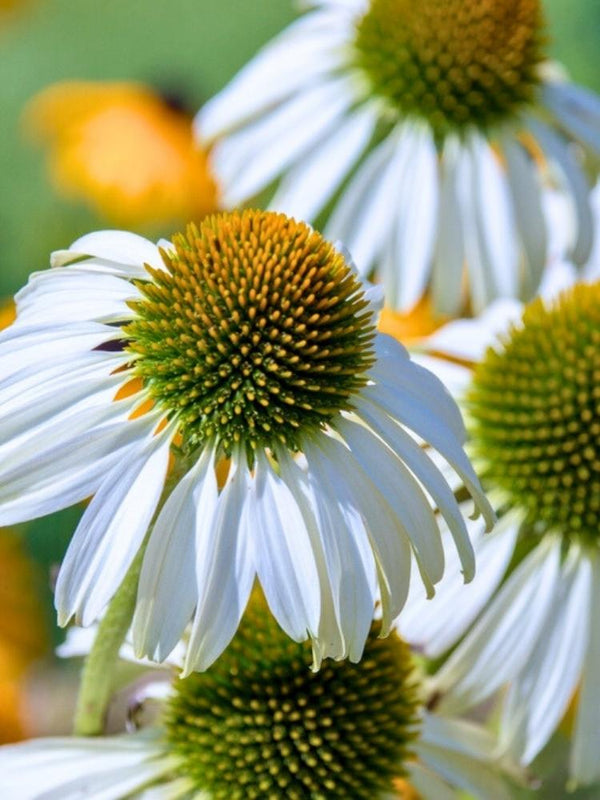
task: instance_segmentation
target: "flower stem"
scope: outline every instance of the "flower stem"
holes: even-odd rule
[[[90,736],[103,734],[106,713],[113,687],[113,681],[120,647],[127,633],[134,613],[137,589],[144,551],[142,546],[137,554],[119,588],[113,597],[104,616],[99,624],[93,646],[86,659],[83,670],[74,719],[74,734],[82,736]]]

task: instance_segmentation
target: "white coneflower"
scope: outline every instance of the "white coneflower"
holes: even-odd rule
[[[464,431],[459,411],[436,377],[411,362],[404,348],[375,330],[374,308],[347,258],[306,225],[272,212],[248,211],[211,217],[160,249],[132,233],[93,233],[54,257],[55,269],[37,274],[17,297],[17,321],[0,336],[0,403],[4,442],[0,447],[0,525],[44,515],[95,494],[73,538],[58,577],[56,600],[61,625],[74,615],[86,626],[106,607],[152,527],[141,572],[134,628],[137,651],[159,660],[168,654],[193,616],[186,670],[208,667],[228,643],[237,628],[256,575],[281,626],[296,640],[312,638],[316,665],[325,657],[360,659],[378,596],[382,602],[385,633],[405,602],[412,549],[430,594],[444,569],[443,549],[428,493],[441,508],[454,534],[467,580],[474,574],[472,550],[461,513],[445,480],[412,436],[427,440],[465,480],[490,526],[493,516],[463,449]]]
[[[425,688],[407,645],[394,634],[386,639],[379,638],[376,626],[370,631],[361,663],[328,662],[318,674],[309,671],[310,648],[287,638],[269,614],[253,603],[230,647],[209,670],[172,683],[157,707],[155,727],[127,735],[109,737],[46,739],[0,748],[0,793],[15,800],[37,800],[51,796],[66,800],[83,797],[130,798],[202,798],[206,800],[325,800],[403,800],[407,797],[456,798],[462,789],[480,800],[507,800],[510,796],[498,763],[493,756],[494,741],[488,732],[474,724],[424,708]]]
[[[424,603],[416,585],[398,625],[407,639],[435,658],[462,639],[434,680],[441,695],[440,708],[448,712],[475,706],[505,686],[501,719],[501,746],[528,765],[551,737],[579,686],[570,769],[575,782],[590,783],[599,780],[600,677],[600,283],[576,285],[552,300],[537,299],[515,320],[515,308],[504,308],[504,332],[499,339],[489,329],[499,330],[503,311],[497,307],[482,320],[454,322],[431,337],[430,349],[468,364],[475,359],[472,378],[468,366],[445,365],[459,375],[474,459],[500,519],[493,534],[484,538],[474,523],[472,531],[478,565],[476,581],[459,595],[457,576],[451,562],[434,603]],[[485,353],[487,340],[494,343]]]
[[[199,112],[195,126],[202,142],[215,142],[211,157],[226,203],[235,206],[280,179],[271,207],[312,221],[324,211],[325,234],[344,240],[363,275],[374,271],[385,285],[388,303],[404,309],[412,307],[430,283],[435,304],[439,311],[457,313],[468,296],[476,311],[500,295],[528,299],[537,288],[546,262],[548,232],[542,209],[541,184],[556,187],[568,201],[570,255],[578,264],[586,260],[592,236],[587,182],[570,145],[576,140],[585,152],[600,153],[600,101],[590,92],[567,83],[545,59],[545,28],[540,0],[337,0],[314,0],[305,4],[314,7],[262,50],[227,87]]]

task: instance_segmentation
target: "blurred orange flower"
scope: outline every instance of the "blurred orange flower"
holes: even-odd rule
[[[148,87],[132,82],[60,82],[45,89],[31,100],[25,112],[26,130],[49,147],[49,169],[57,190],[70,197],[82,199],[113,224],[132,227],[175,224],[199,218],[217,208],[217,188],[210,171],[207,152],[200,149],[192,137],[191,116],[171,106]]]
[[[383,333],[390,335],[406,345],[410,345],[431,334],[439,327],[447,322],[449,318],[434,313],[430,297],[424,296],[410,312],[405,313],[397,312],[387,306],[381,312],[378,328]]]
[[[35,589],[39,578],[33,565],[24,551],[21,538],[9,529],[0,529],[0,606],[2,610],[0,617],[0,743],[15,741],[27,735],[22,716],[23,683],[28,667],[48,649],[48,641],[40,598]]]

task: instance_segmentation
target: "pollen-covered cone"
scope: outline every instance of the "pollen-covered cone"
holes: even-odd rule
[[[387,303],[408,311],[429,287],[436,310],[456,316],[467,305],[479,311],[499,296],[529,299],[538,287],[547,262],[549,226],[544,214],[542,187],[556,189],[565,200],[568,225],[567,252],[578,265],[587,260],[593,236],[587,179],[578,154],[592,157],[600,154],[600,100],[591,92],[567,83],[545,59],[547,34],[540,0],[312,0],[303,4],[309,10],[257,54],[222,91],[200,110],[195,122],[199,142],[213,145],[211,156],[225,207],[237,206],[277,182],[271,208],[325,225],[325,234],[345,241],[362,275],[375,274],[385,287]]]
[[[190,116],[170,105],[149,87],[137,83],[88,82],[62,82],[48,87],[30,101],[24,122],[30,134],[47,145],[50,172],[57,190],[65,195],[87,202],[102,217],[115,224],[135,227],[185,223],[217,209],[217,191],[210,169],[207,152],[193,141]]]
[[[53,256],[54,269],[35,274],[17,297],[18,319],[0,338],[0,411],[4,440],[0,448],[0,524],[40,516],[94,495],[74,535],[58,577],[56,603],[62,625],[74,615],[85,626],[98,617],[114,593],[152,527],[141,571],[134,626],[137,653],[164,660],[193,619],[185,671],[209,666],[234,635],[256,576],[279,623],[294,640],[312,639],[316,668],[324,657],[360,659],[376,605],[381,604],[384,634],[406,601],[412,552],[429,595],[443,574],[444,560],[437,520],[445,519],[454,538],[466,580],[473,578],[474,560],[465,524],[448,483],[419,443],[427,440],[450,470],[460,475],[490,528],[494,517],[462,447],[465,434],[459,409],[433,374],[412,363],[406,351],[392,339],[376,332],[372,289],[363,287],[346,255],[302,223],[272,212],[247,211],[210,217],[159,247],[133,234],[110,232],[90,234]]]
[[[80,797],[141,798],[205,798],[209,800],[291,800],[334,798],[338,800],[437,800],[459,798],[464,791],[477,800],[508,800],[509,794],[493,752],[493,738],[477,725],[424,709],[427,691],[407,645],[394,634],[382,640],[375,625],[368,634],[363,658],[358,664],[328,661],[318,673],[310,671],[310,646],[292,642],[255,598],[232,644],[208,671],[161,685],[162,709],[156,726],[128,736],[38,740],[19,746],[0,748],[0,793],[23,800],[54,796],[69,800]],[[146,685],[149,697],[158,694]]]
[[[557,296],[536,300],[522,310],[516,303],[494,305],[480,319],[456,321],[437,331],[425,345],[425,363],[446,377],[466,411],[472,457],[499,518],[494,532],[486,537],[476,521],[469,526],[477,557],[478,574],[470,587],[461,586],[459,566],[450,547],[446,574],[432,603],[426,600],[415,583],[398,624],[405,638],[434,659],[454,648],[435,679],[442,711],[461,712],[501,692],[500,735],[502,748],[526,765],[532,762],[553,734],[571,703],[574,711],[570,772],[576,784],[600,782],[598,755],[600,744],[600,471],[600,283],[576,285]]]

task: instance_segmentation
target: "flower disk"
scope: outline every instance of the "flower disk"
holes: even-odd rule
[[[440,138],[452,131],[461,130],[469,124],[484,128],[514,114],[520,106],[531,100],[538,81],[537,66],[542,59],[543,39],[543,20],[539,0],[372,0],[369,9],[359,22],[355,42],[356,62],[369,78],[375,92],[386,99],[403,115],[413,114],[428,121]]]
[[[369,305],[358,280],[340,252],[307,226],[277,213],[250,211],[212,216],[173,239],[174,250],[162,253],[166,270],[147,267],[151,280],[137,284],[144,297],[133,304],[135,319],[124,329],[130,351],[135,354],[135,369],[156,402],[178,421],[185,445],[192,448],[211,440],[219,443],[226,455],[242,444],[250,456],[254,448],[283,443],[291,450],[300,450],[302,435],[326,425],[335,414],[352,407],[352,394],[366,384],[365,371],[373,364],[372,342],[375,332]]]
[[[569,540],[574,538],[597,546],[600,539],[600,284],[575,286],[550,307],[538,298],[525,309],[522,326],[514,328],[501,350],[490,349],[476,371],[469,399],[473,444],[483,466],[482,477],[488,480],[488,488],[501,487],[511,506],[526,509],[528,522],[536,532],[559,531]]]
[[[338,800],[372,800],[381,791],[391,791],[394,779],[402,775],[402,765],[410,755],[410,745],[417,732],[417,693],[409,650],[395,635],[380,640],[372,629],[361,663],[327,662],[317,674],[309,671],[310,645],[293,643],[277,626],[269,613],[252,608],[230,647],[209,671],[195,674],[179,682],[168,713],[167,727],[170,746],[179,759],[181,773],[214,800],[302,800],[319,800],[334,797]]]

